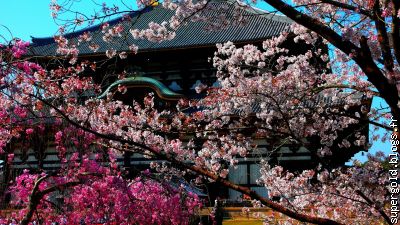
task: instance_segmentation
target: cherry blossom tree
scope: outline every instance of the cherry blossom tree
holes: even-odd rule
[[[11,221],[20,221],[20,224],[30,224],[34,221],[43,224],[49,224],[56,222],[63,224],[95,223],[118,224],[188,224],[191,217],[201,204],[197,196],[187,191],[184,186],[176,187],[169,181],[160,178],[145,170],[134,179],[128,179],[125,171],[117,165],[116,156],[116,149],[108,148],[93,134],[69,125],[58,116],[53,116],[51,111],[39,97],[53,100],[52,104],[62,106],[55,102],[65,93],[68,97],[73,92],[96,88],[88,79],[77,78],[77,67],[70,67],[69,71],[62,69],[53,72],[52,78],[48,77],[47,71],[40,66],[20,58],[26,53],[29,43],[15,39],[7,45],[1,45],[1,60],[2,94],[1,101],[3,106],[1,128],[2,136],[1,155],[6,157],[8,167],[12,167],[14,154],[19,148],[19,153],[25,149],[34,148],[37,142],[29,142],[34,139],[37,132],[41,136],[52,135],[62,165],[60,169],[55,171],[44,171],[43,167],[27,169],[11,183],[9,191],[12,196],[11,205],[20,210],[9,218],[1,218],[1,224],[7,224]],[[62,204],[57,204],[54,198],[58,196],[64,196]],[[17,147],[10,147],[10,141],[22,144]],[[73,97],[67,101],[77,101]],[[59,86],[59,80],[65,81]],[[66,74],[71,72],[70,76]]]
[[[60,29],[61,35],[54,38],[59,47],[58,53],[66,56],[71,65],[47,69],[21,58],[29,44],[16,39],[8,45],[1,46],[1,104],[5,106],[1,113],[1,152],[11,164],[14,153],[7,145],[13,141],[28,139],[36,132],[48,130],[48,122],[56,125],[50,129],[63,167],[52,174],[41,171],[25,171],[16,181],[12,188],[15,204],[23,208],[19,217],[24,225],[32,221],[35,211],[47,216],[46,221],[54,220],[76,222],[81,219],[90,222],[104,218],[121,223],[165,223],[167,219],[153,213],[174,213],[168,223],[187,223],[187,218],[199,204],[196,196],[187,195],[181,190],[171,189],[159,182],[149,179],[147,173],[134,180],[127,180],[115,162],[115,155],[125,152],[135,152],[165,163],[151,163],[152,169],[168,177],[195,174],[197,182],[212,181],[247,195],[253,199],[255,207],[268,207],[291,218],[287,222],[293,223],[297,221],[318,224],[345,224],[379,222],[396,225],[398,216],[391,215],[390,201],[396,189],[391,187],[388,178],[387,158],[381,154],[371,156],[365,164],[357,162],[350,168],[333,168],[327,163],[317,168],[299,172],[292,172],[261,159],[261,176],[258,182],[269,190],[269,198],[264,198],[249,188],[231,182],[227,177],[231,168],[236,166],[239,158],[248,156],[255,149],[254,138],[273,138],[279,143],[304,144],[306,139],[317,141],[322,145],[317,154],[322,158],[334,157],[340,150],[344,151],[352,146],[369,147],[366,135],[356,131],[351,138],[339,136],[341,132],[354,125],[365,123],[386,129],[397,147],[399,133],[381,122],[381,118],[400,119],[398,85],[399,73],[399,3],[395,1],[357,1],[309,0],[289,2],[278,0],[263,0],[278,11],[295,22],[287,32],[265,41],[261,49],[250,44],[239,48],[230,42],[218,45],[212,63],[217,69],[217,77],[221,84],[220,88],[214,89],[201,86],[197,90],[206,92],[207,96],[199,101],[181,100],[175,110],[159,110],[154,107],[154,96],[150,94],[142,101],[127,105],[113,98],[114,93],[110,92],[105,98],[97,98],[101,91],[100,85],[85,75],[85,71],[95,69],[91,62],[80,62],[77,46],[62,35],[74,26],[89,25],[119,14],[124,15],[125,21],[131,21],[127,13],[144,9],[159,3],[152,1],[140,1],[137,8],[103,4],[96,15],[90,16],[74,11],[70,1],[64,4],[51,1],[52,16],[64,21]],[[241,9],[250,10],[254,2],[235,2],[236,12],[231,18],[220,11],[217,19],[204,12],[216,10],[211,1],[165,1],[158,4],[176,12],[170,20],[159,24],[152,22],[146,30],[132,29],[128,32],[135,38],[158,42],[174,38],[175,32],[188,21],[208,21],[210,29],[223,29],[227,26],[246,24]],[[105,23],[99,32],[103,33],[103,42],[117,41],[122,37],[123,30],[120,24],[111,26]],[[382,98],[388,105],[388,109],[370,110],[355,95]],[[52,204],[50,192],[66,190],[67,195],[63,214]],[[308,51],[294,55],[283,43],[288,40],[314,46]],[[110,49],[105,53],[108,58],[126,58],[128,53]],[[85,33],[78,41],[89,42],[93,51],[97,51],[99,45],[92,41],[90,33]],[[184,112],[186,107],[197,107],[202,110],[189,114]],[[184,142],[180,136],[190,134],[195,137]],[[318,99],[328,95],[333,99],[328,103]],[[146,208],[143,213],[131,214],[138,207]],[[77,15],[66,23],[61,16]],[[251,111],[254,104],[260,104],[260,112]],[[128,46],[134,54],[138,51],[137,46]],[[321,42],[331,48],[328,52],[321,47]],[[88,213],[87,208],[99,209],[94,213]],[[89,90],[95,93],[93,97],[86,97]],[[153,202],[161,212],[154,211]],[[117,91],[124,92],[125,87],[119,87]],[[187,210],[173,210],[183,206]]]

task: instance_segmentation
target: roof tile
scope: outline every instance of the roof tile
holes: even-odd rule
[[[214,31],[206,31],[207,22],[190,22],[176,30],[176,38],[160,42],[159,43],[141,39],[134,39],[128,32],[131,27],[139,29],[146,29],[151,21],[160,23],[165,20],[167,20],[173,15],[172,11],[159,6],[147,9],[141,13],[131,13],[132,21],[137,21],[133,24],[126,21],[122,22],[124,26],[124,30],[123,37],[126,36],[124,41],[119,40],[115,42],[108,43],[103,41],[102,34],[99,29],[99,25],[64,35],[72,41],[76,43],[79,35],[87,31],[91,31],[93,36],[92,40],[101,46],[96,53],[103,53],[108,49],[112,48],[118,51],[127,51],[129,45],[134,44],[138,46],[140,51],[153,51],[161,49],[168,49],[183,48],[201,46],[212,46],[218,43],[230,41],[234,42],[256,41],[279,35],[279,33],[285,30],[291,22],[287,17],[276,15],[258,15],[261,11],[247,10],[241,9],[243,14],[247,20],[246,24],[242,26],[228,25],[226,28]],[[56,55],[56,50],[57,46],[52,37],[48,38],[32,38],[33,45],[30,49],[30,55],[43,56]],[[95,54],[88,48],[89,43],[81,43],[78,48],[81,55]],[[230,6],[228,13],[231,14],[235,8],[233,3],[219,1],[214,3],[216,7],[220,7],[224,4]],[[116,24],[122,21],[120,17],[109,22],[109,24]],[[215,12],[209,12],[209,14],[215,14]]]

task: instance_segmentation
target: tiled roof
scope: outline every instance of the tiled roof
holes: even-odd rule
[[[124,31],[127,35],[123,45],[120,41],[112,43],[108,43],[103,41],[101,32],[99,32],[99,25],[71,33],[65,36],[76,44],[78,36],[86,31],[90,31],[93,35],[93,41],[101,46],[97,53],[105,52],[108,49],[112,48],[118,51],[122,51],[127,50],[129,45],[134,44],[138,46],[140,51],[152,51],[162,49],[170,49],[194,47],[205,46],[213,46],[217,43],[221,43],[229,41],[236,43],[256,41],[263,40],[276,35],[285,30],[291,22],[288,18],[278,15],[267,14],[263,11],[256,9],[247,10],[241,9],[244,16],[247,22],[243,26],[233,25],[229,25],[225,28],[214,31],[206,31],[207,22],[190,22],[176,30],[176,38],[160,42],[153,42],[141,39],[134,39],[128,32],[131,27],[139,29],[147,29],[150,22],[157,22],[168,21],[174,12],[159,6],[154,7],[146,8],[143,12],[130,14],[132,21],[136,21],[132,26],[131,22],[123,21]],[[47,38],[32,38],[32,45],[30,54],[39,56],[52,55],[56,55],[56,45],[52,37]],[[223,7],[228,8],[227,16],[235,10],[235,3],[227,1],[216,1],[211,3],[216,8]],[[81,55],[90,54],[94,52],[88,48],[89,43],[83,43],[78,46]],[[108,22],[111,26],[121,22],[121,17]],[[209,10],[209,14],[212,16],[217,12]]]

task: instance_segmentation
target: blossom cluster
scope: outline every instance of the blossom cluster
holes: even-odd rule
[[[367,223],[373,221],[382,221],[380,211],[385,212],[389,212],[388,204],[390,199],[385,197],[389,187],[389,181],[386,177],[386,171],[385,164],[389,160],[381,152],[374,155],[368,155],[369,160],[364,164],[355,161],[355,167],[347,168],[342,168],[331,170],[324,169],[306,170],[298,174],[285,170],[279,166],[271,166],[266,162],[262,162],[261,176],[259,182],[267,187],[269,196],[279,198],[281,203],[291,208],[304,211],[307,214],[312,214],[334,219],[345,224],[351,224],[357,221],[360,223]]]

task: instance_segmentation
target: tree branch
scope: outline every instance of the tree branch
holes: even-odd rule
[[[34,212],[36,211],[37,207],[39,204],[42,197],[38,193],[40,183],[42,182],[49,177],[49,175],[45,175],[47,176],[40,177],[35,183],[33,188],[29,199],[29,203],[28,207],[27,212],[20,223],[22,225],[28,225],[31,220],[32,217]]]
[[[367,197],[364,193],[359,190],[356,190],[356,193],[361,197],[370,205],[376,209],[379,213],[385,220],[389,225],[393,225],[393,224],[390,219],[388,215],[379,207],[375,205],[373,201]]]
[[[382,18],[382,9],[381,11],[379,0],[376,0],[374,5],[373,8],[373,12],[374,14],[372,18],[373,18],[376,28],[378,35],[378,42],[380,46],[382,52],[383,62],[384,65],[386,70],[390,72],[393,72],[393,59],[390,47],[388,35],[384,18]]]
[[[392,0],[393,7],[392,12],[392,20],[391,35],[394,52],[398,64],[400,64],[400,18],[398,17],[398,13],[400,9],[400,2],[397,0]]]
[[[372,15],[370,11],[348,4],[340,2],[339,2],[332,0],[319,0],[323,3],[329,4],[337,7],[340,8],[352,11],[356,11],[364,15],[372,18],[373,15]]]
[[[397,89],[395,84],[391,84],[376,64],[371,56],[367,40],[365,37],[360,40],[360,48],[350,41],[345,39],[340,35],[317,19],[298,11],[290,5],[280,0],[263,0],[267,3],[297,23],[315,32],[328,41],[337,48],[346,54],[353,57],[353,59],[366,75],[368,79],[377,89],[381,93],[382,97],[387,102],[391,109],[392,114],[394,118],[400,121],[400,109],[396,103],[400,100]]]
[[[52,108],[64,118],[68,122],[72,125],[85,131],[93,134],[100,138],[107,140],[117,141],[122,144],[128,144],[148,151],[154,154],[157,159],[165,160],[172,163],[178,168],[190,170],[194,172],[199,175],[207,177],[224,186],[240,192],[260,201],[261,203],[270,208],[285,215],[300,221],[303,222],[307,222],[315,224],[328,225],[344,225],[340,223],[326,218],[316,217],[304,214],[298,213],[279,204],[269,199],[259,196],[255,191],[250,189],[250,188],[235,184],[203,168],[180,161],[173,155],[166,154],[160,151],[154,149],[144,144],[129,140],[124,139],[115,135],[107,134],[103,134],[93,130],[78,123],[72,120],[64,113],[59,109],[46,101],[37,96],[33,96],[48,106]]]

